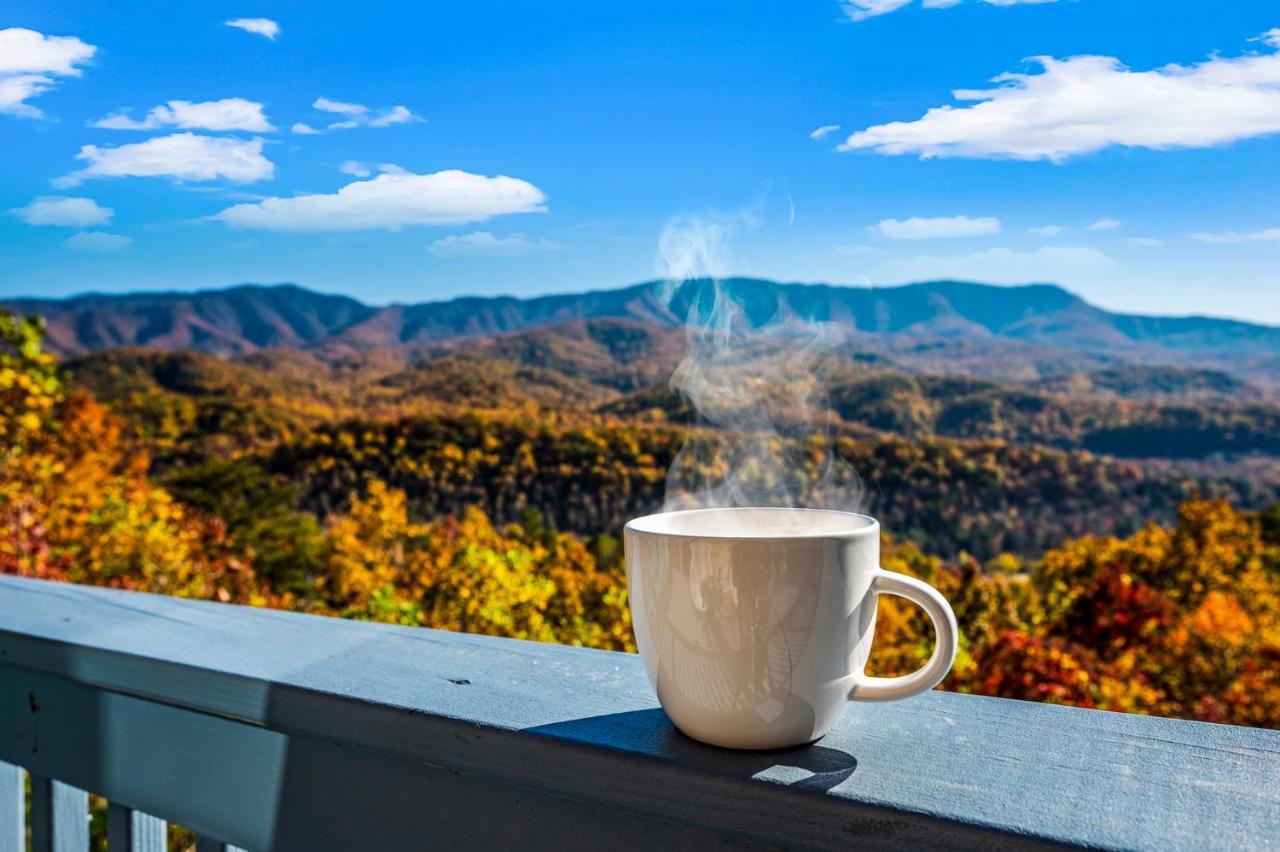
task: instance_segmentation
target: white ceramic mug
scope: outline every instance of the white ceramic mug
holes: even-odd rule
[[[835,511],[769,508],[728,508],[669,512],[638,518],[625,526],[626,563],[633,625],[647,674],[667,715],[684,734],[710,744],[739,749],[772,749],[809,743],[823,736],[839,718],[847,700],[893,700],[933,689],[951,669],[957,648],[957,624],[950,606],[937,590],[914,578],[879,568],[879,522],[867,516]],[[895,678],[874,678],[863,674],[873,640],[877,598],[881,594],[899,595],[923,607],[934,623],[937,643],[928,662],[915,673]]]

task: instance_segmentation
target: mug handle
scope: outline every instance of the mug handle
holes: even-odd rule
[[[906,698],[932,689],[943,680],[953,665],[957,650],[958,628],[955,616],[947,600],[933,587],[910,576],[877,568],[870,587],[871,594],[891,594],[907,599],[924,609],[934,625],[936,642],[932,655],[922,668],[908,675],[890,678],[872,677],[861,673],[855,674],[856,682],[849,694],[849,700],[884,701]]]

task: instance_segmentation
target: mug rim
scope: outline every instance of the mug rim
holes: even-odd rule
[[[632,519],[624,525],[624,533],[690,540],[739,541],[750,542],[773,541],[796,541],[830,539],[848,539],[878,534],[880,525],[877,519],[868,515],[840,510],[797,507],[742,506],[697,508],[657,512]],[[840,517],[858,524],[834,529],[812,530],[798,529],[794,532],[772,532],[768,534],[756,534],[737,532],[685,532],[660,529],[646,526],[674,516],[736,512],[740,511],[802,513]]]

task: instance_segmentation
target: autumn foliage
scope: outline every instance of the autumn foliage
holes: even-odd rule
[[[431,418],[327,422],[302,393],[281,401],[279,419],[196,387],[189,397],[135,393],[111,410],[68,384],[60,366],[42,351],[40,321],[0,314],[0,572],[355,618],[618,650],[634,650],[616,522],[639,501],[654,499],[682,434],[665,426],[640,431],[611,422],[589,426],[538,407],[504,416],[448,411]],[[960,656],[945,687],[962,692],[1255,726],[1280,727],[1280,508],[1247,513],[1222,500],[1188,499],[1171,525],[1149,524],[1124,535],[1076,536],[1028,557],[1042,531],[1024,533],[1031,496],[1009,493],[998,512],[985,512],[981,491],[964,483],[1007,479],[1017,464],[1019,488],[1053,491],[1081,506],[1145,487],[1140,479],[1080,478],[1068,455],[984,443],[965,455],[957,445],[903,440],[867,448],[849,440],[835,448],[887,488],[898,471],[912,475],[892,488],[904,514],[932,513],[927,528],[901,524],[899,537],[884,540],[882,563],[937,585],[953,603],[962,631]],[[876,674],[898,674],[919,667],[932,648],[931,627],[919,610],[887,598],[882,605],[872,665]],[[983,540],[1018,546],[977,559],[960,550],[932,556],[920,543],[964,541],[963,517],[999,517]],[[565,515],[534,511],[525,501],[530,496],[564,506]]]
[[[127,441],[120,420],[83,394],[67,392],[59,369],[39,348],[42,329],[38,320],[0,315],[0,338],[8,347],[0,353],[0,490],[0,572],[253,604],[268,601],[247,563],[228,548],[226,531],[219,519],[197,516],[147,479],[147,454]]]
[[[459,517],[445,517],[433,523],[415,523],[408,516],[405,493],[375,480],[365,495],[353,495],[348,513],[330,519],[323,570],[317,580],[318,608],[346,616],[461,631],[620,650],[633,650],[624,578],[615,571],[603,570],[578,538],[541,527],[536,521],[497,528],[483,512],[471,507]]]
[[[912,545],[890,546],[887,566],[917,574],[939,586],[954,602],[964,639],[964,654],[947,684],[952,689],[989,695],[1246,725],[1280,727],[1280,545],[1257,515],[1240,513],[1223,501],[1192,500],[1183,504],[1175,527],[1150,525],[1129,537],[1082,537],[1051,551],[1024,571],[999,561],[983,570],[970,561],[949,567],[919,554]],[[928,643],[912,645],[929,630],[920,615],[892,601],[885,603],[886,637],[892,650],[888,658],[895,672],[918,665],[927,653]],[[884,663],[883,644],[873,656]]]

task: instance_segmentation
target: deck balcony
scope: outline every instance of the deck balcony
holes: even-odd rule
[[[25,850],[23,772],[31,773],[30,836],[36,852],[87,849],[87,790],[109,800],[108,841],[113,850],[163,850],[166,819],[198,832],[200,850],[245,850],[870,848],[993,848],[1065,845],[1133,849],[1247,849],[1280,847],[1280,732],[1120,714],[938,692],[891,704],[851,704],[838,728],[814,746],[781,752],[739,753],[702,746],[677,733],[657,706],[637,656],[365,623],[0,576],[0,852]]]

